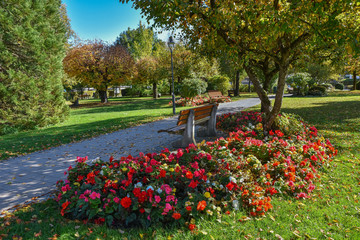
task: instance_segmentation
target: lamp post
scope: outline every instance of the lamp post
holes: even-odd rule
[[[173,63],[173,58],[172,51],[175,45],[175,43],[172,36],[170,36],[168,42],[168,46],[170,50],[171,54],[171,63],[172,79],[172,96],[173,112],[174,116],[176,112],[175,104],[175,100],[174,87],[174,80]]]

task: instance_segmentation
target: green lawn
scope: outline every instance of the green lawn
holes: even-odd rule
[[[78,221],[72,221],[61,218],[59,211],[53,201],[33,205],[17,212],[15,216],[5,219],[0,219],[0,239],[17,239],[16,236],[21,236],[25,239],[55,239],[54,235],[59,239],[180,239],[280,239],[286,239],[360,239],[360,152],[356,149],[360,149],[360,95],[339,94],[327,97],[320,97],[284,98],[283,111],[299,114],[308,122],[315,125],[323,135],[331,140],[339,150],[339,154],[333,162],[332,167],[321,172],[321,182],[317,184],[315,195],[312,199],[298,200],[288,197],[277,197],[273,198],[274,209],[263,218],[248,218],[245,212],[232,213],[224,216],[220,219],[207,219],[197,220],[199,231],[192,233],[182,227],[161,225],[145,229],[110,229],[104,226],[98,226],[91,224],[83,224]]]
[[[110,103],[104,106],[100,104],[98,99],[84,100],[80,101],[82,107],[76,108],[72,108],[68,119],[62,123],[52,126],[40,129],[0,136],[0,160],[8,158],[12,156],[22,155],[28,153],[84,139],[89,138],[102,134],[157,120],[165,117],[172,116],[172,107],[169,103],[170,99],[162,99],[154,100],[150,97],[142,98],[125,98],[120,98],[110,99]],[[186,107],[177,108],[177,112],[182,109],[185,109]]]

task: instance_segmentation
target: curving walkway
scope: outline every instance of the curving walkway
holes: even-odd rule
[[[90,139],[57,147],[47,150],[33,153],[23,156],[13,158],[0,162],[0,213],[10,208],[15,205],[24,203],[34,197],[45,194],[54,189],[54,187],[57,181],[64,178],[64,172],[75,161],[77,156],[85,157],[86,155],[90,160],[99,157],[106,160],[112,155],[116,158],[130,154],[135,156],[140,152],[160,152],[161,149],[166,147],[171,148],[171,143],[181,138],[181,136],[167,133],[157,133],[158,129],[166,129],[176,125],[177,116],[170,118],[106,134]],[[246,108],[260,104],[259,98],[250,98],[229,103],[223,103],[219,105],[218,114],[241,111]]]

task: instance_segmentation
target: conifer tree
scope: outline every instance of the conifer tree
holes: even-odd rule
[[[0,1],[0,132],[6,132],[6,129],[25,129],[57,123],[65,118],[68,113],[68,108],[65,103],[61,78],[63,73],[62,66],[62,60],[65,54],[66,28],[60,14],[61,0],[7,0],[5,1]]]

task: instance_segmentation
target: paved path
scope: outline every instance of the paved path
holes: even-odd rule
[[[33,153],[24,156],[13,158],[0,162],[0,213],[4,210],[8,209],[17,204],[21,204],[35,196],[39,196],[53,190],[57,180],[64,178],[64,172],[75,161],[77,156],[85,157],[86,155],[90,160],[100,156],[105,161],[111,156],[117,158],[123,156],[131,155],[135,156],[140,152],[148,153],[151,152],[159,152],[162,148],[167,147],[171,150],[171,143],[181,138],[181,136],[167,133],[157,133],[158,130],[169,128],[176,125],[177,117],[172,117],[167,119],[146,124],[106,134],[90,139],[75,143],[64,145],[47,150]],[[239,111],[252,106],[260,104],[260,100],[256,98],[250,98],[229,103],[223,103],[219,105],[218,114]]]

